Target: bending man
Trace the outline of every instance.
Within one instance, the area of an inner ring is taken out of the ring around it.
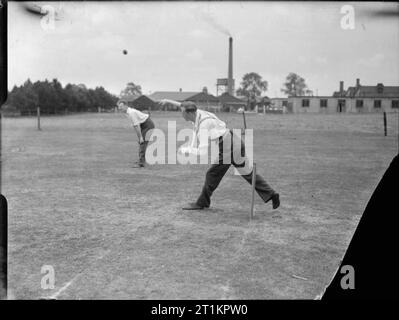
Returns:
[[[190,203],[182,209],[187,210],[196,210],[210,207],[212,193],[214,192],[231,165],[239,169],[245,167],[248,163],[248,159],[245,154],[245,147],[244,143],[240,137],[233,135],[233,132],[227,128],[225,123],[219,119],[212,113],[198,109],[193,102],[184,102],[180,103],[172,100],[165,99],[160,102],[163,104],[170,103],[180,107],[184,119],[194,124],[193,140],[190,147],[182,147],[179,151],[183,153],[190,153],[196,155],[200,155],[207,151],[207,145],[200,145],[204,138],[199,135],[205,132],[209,141],[218,143],[219,149],[219,153],[217,161],[207,171],[204,185],[201,193],[196,202]],[[256,174],[255,189],[264,202],[266,203],[272,200],[273,209],[279,208],[280,203],[279,194],[274,191],[259,174]],[[247,172],[241,175],[248,183],[252,184],[252,167],[251,172]],[[233,160],[237,158],[237,150],[241,155],[242,150],[244,151],[243,162],[238,164]],[[195,141],[200,141],[196,148]]]
[[[149,115],[142,112],[134,108],[129,107],[124,101],[118,102],[118,109],[126,113],[128,117],[131,121],[132,125],[136,132],[138,138],[139,146],[139,159],[138,163],[134,164],[133,167],[139,168],[145,166],[146,162],[145,157],[146,149],[148,144],[149,136],[151,134],[146,134],[151,130],[155,128],[154,124]]]

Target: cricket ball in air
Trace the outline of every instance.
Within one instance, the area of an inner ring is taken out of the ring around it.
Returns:
[[[123,50],[123,54],[126,55],[127,54],[127,50]]]

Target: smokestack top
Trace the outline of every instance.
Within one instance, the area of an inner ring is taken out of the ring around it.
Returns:
[[[344,90],[344,81],[340,81],[339,91],[341,94]]]
[[[228,86],[227,90],[230,95],[234,95],[234,89],[233,70],[233,41],[232,37],[229,37],[229,48],[228,67]]]

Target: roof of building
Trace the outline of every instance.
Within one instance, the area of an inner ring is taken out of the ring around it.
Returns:
[[[381,83],[373,86],[365,85],[360,85],[360,82],[358,81],[357,85],[348,87],[347,90],[342,91],[344,92],[335,91],[332,96],[335,97],[347,97],[352,98],[356,97],[371,98],[384,98],[399,97],[399,86],[385,86]]]
[[[378,85],[376,86],[361,86],[354,91],[354,96],[359,97],[382,97],[380,98],[389,97],[398,97],[399,95],[399,86],[381,86],[382,91],[379,91]]]
[[[152,108],[157,104],[153,100],[144,95],[143,95],[135,99],[131,104],[136,108],[140,108],[144,109],[148,108]]]
[[[121,101],[128,103],[128,105],[135,108],[139,110],[144,110],[149,108],[153,108],[156,104],[157,103],[152,100],[145,95],[136,96],[138,95],[128,95],[121,97],[118,102]]]
[[[186,99],[185,100],[185,101],[200,102],[219,102],[219,99],[216,97],[210,94],[204,92],[200,92]]]
[[[347,91],[345,92],[344,96],[351,97],[355,95],[357,89],[355,88],[357,87],[348,87]]]
[[[332,96],[333,97],[344,97],[346,95],[346,91],[341,92],[337,91],[335,91]]]
[[[226,92],[219,96],[218,97],[219,101],[222,103],[233,103],[237,104],[246,105],[246,102],[239,99],[233,96]]]
[[[186,100],[191,97],[198,94],[200,92],[194,92],[174,91],[157,91],[148,96],[148,97],[154,101],[159,101],[163,99],[168,99],[176,101],[182,101]]]
[[[270,101],[270,98],[266,96],[262,96],[264,97],[256,97],[256,102],[258,103],[262,102],[266,102]]]

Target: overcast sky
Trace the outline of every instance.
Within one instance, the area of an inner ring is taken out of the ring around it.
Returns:
[[[248,72],[257,72],[270,84],[266,95],[270,97],[283,96],[280,90],[288,72],[295,72],[304,77],[311,90],[320,95],[330,95],[338,88],[340,79],[345,82],[345,86],[354,85],[357,77],[365,85],[374,85],[381,82],[387,85],[399,85],[399,16],[377,14],[398,9],[397,3],[351,3],[355,9],[355,30],[345,30],[341,28],[341,7],[347,3],[221,2],[93,2],[88,3],[36,2],[42,5],[53,5],[58,14],[54,29],[42,28],[40,21],[41,17],[27,12],[21,3],[9,2],[8,72],[9,90],[15,84],[20,85],[29,77],[32,81],[58,78],[64,86],[69,82],[77,84],[82,83],[89,87],[102,86],[117,96],[129,81],[142,86],[144,95],[156,91],[174,91],[181,88],[185,91],[200,91],[205,85],[211,93],[216,94],[216,78],[227,78],[228,56],[228,33],[234,37],[234,76],[237,88],[243,75]],[[123,56],[123,49],[129,52]]]

